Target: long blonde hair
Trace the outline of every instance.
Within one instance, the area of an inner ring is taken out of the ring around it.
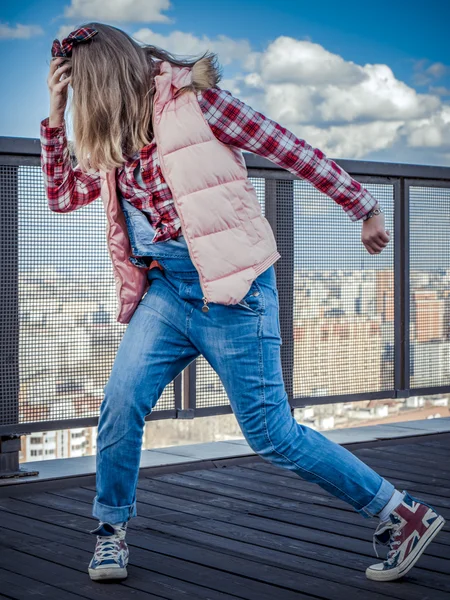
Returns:
[[[200,91],[216,86],[220,79],[220,71],[216,55],[208,53],[199,58],[181,59],[155,46],[139,44],[123,31],[112,26],[93,22],[81,26],[97,29],[98,33],[87,43],[75,44],[70,58],[72,93],[70,108],[72,114],[74,139],[73,150],[77,161],[83,171],[103,169],[107,171],[120,166],[143,147],[151,142],[153,137],[152,118],[154,88],[154,78],[158,71],[158,61],[167,61],[176,66],[191,67],[193,74],[193,84],[182,90]]]

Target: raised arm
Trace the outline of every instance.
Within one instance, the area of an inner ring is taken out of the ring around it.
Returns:
[[[70,212],[88,204],[99,197],[101,188],[100,173],[86,174],[77,167],[72,167],[66,136],[64,117],[68,93],[68,86],[71,81],[70,66],[63,58],[59,57],[51,61],[47,82],[50,94],[50,116],[42,121],[40,128],[41,152],[41,164],[44,178],[44,182],[50,210],[57,212]]]

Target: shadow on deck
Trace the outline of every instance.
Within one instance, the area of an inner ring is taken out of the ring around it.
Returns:
[[[91,583],[86,571],[96,538],[87,532],[97,525],[90,512],[95,487],[86,480],[52,484],[31,493],[32,486],[5,486],[0,491],[0,597],[19,599],[41,597],[51,600],[70,600],[78,598],[201,600],[224,600],[238,598],[253,600],[295,600],[311,597],[338,600],[396,598],[406,600],[447,600],[450,596],[450,528],[448,523],[413,570],[401,582],[377,583],[366,580],[365,567],[375,562],[371,537],[377,521],[363,519],[346,505],[330,496],[318,487],[252,457],[208,463],[209,469],[196,466],[141,470],[138,493],[138,517],[131,521],[127,538],[131,553],[128,580],[118,584]],[[351,446],[351,451],[396,485],[431,503],[450,523],[450,433]]]

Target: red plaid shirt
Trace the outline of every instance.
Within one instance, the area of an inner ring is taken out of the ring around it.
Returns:
[[[332,198],[346,211],[352,220],[359,220],[374,208],[377,202],[371,194],[333,161],[326,158],[320,150],[313,148],[286,129],[232,96],[229,92],[215,88],[198,94],[199,105],[216,138],[222,142],[265,157],[303,179],[307,180],[319,190]],[[161,172],[156,146],[153,142],[143,148],[117,171],[118,187],[122,195],[136,207],[143,211],[156,231],[155,242],[176,238],[181,232],[180,221],[176,211],[171,192]],[[90,203],[99,197],[101,184],[99,173],[88,174],[81,171],[78,167],[72,168],[67,147],[65,125],[53,128],[48,126],[48,119],[41,121],[41,141],[42,147],[41,162],[50,210],[57,212],[70,212]],[[134,176],[134,169],[140,166],[144,187],[138,184]]]

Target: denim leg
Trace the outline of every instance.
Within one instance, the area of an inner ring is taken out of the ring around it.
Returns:
[[[312,429],[297,423],[291,413],[282,377],[278,312],[278,298],[272,269],[260,276],[241,305],[227,307],[212,304],[209,312],[205,314],[195,310],[196,326],[192,329],[196,345],[221,378],[231,402],[234,413],[250,446],[262,457],[274,464],[293,471],[306,480],[319,484],[322,488],[351,505],[364,516],[369,517],[380,511],[391,497],[394,487],[346,449]]]
[[[105,395],[101,406],[97,440],[96,479],[97,494],[94,500],[93,516],[102,521],[113,523],[125,521],[136,515],[136,488],[138,478],[145,416],[150,413],[164,389],[198,354],[186,335],[185,328],[186,320],[185,303],[179,298],[170,285],[162,277],[152,282],[149,291],[136,310],[126,330],[118,350],[109,380],[105,388]]]

